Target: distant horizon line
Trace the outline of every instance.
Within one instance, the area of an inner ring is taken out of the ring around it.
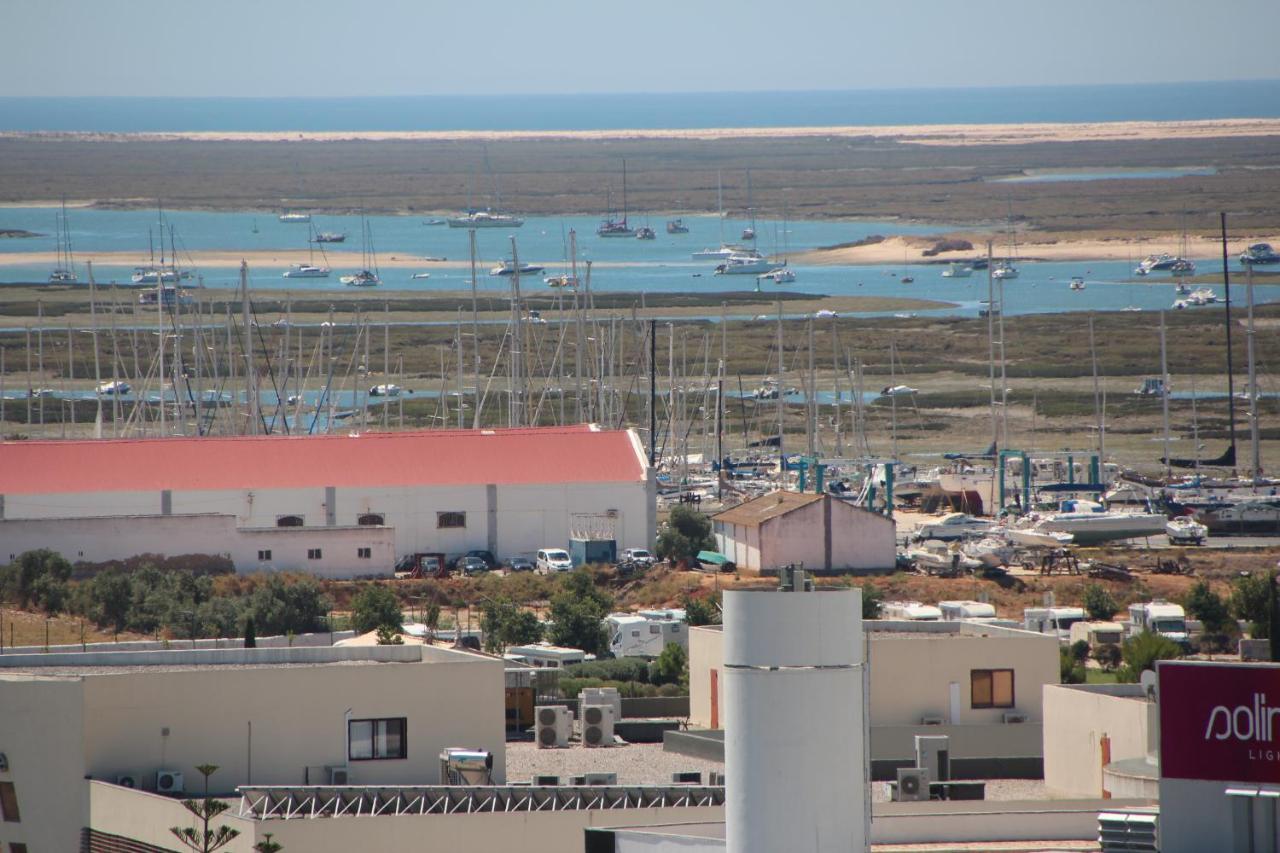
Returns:
[[[320,95],[311,93],[262,95],[238,94],[212,94],[190,95],[168,94],[0,94],[0,101],[147,100],[232,100],[255,101],[288,100],[386,100],[406,98],[438,98],[445,99],[490,98],[497,99],[515,97],[536,98],[619,97],[652,96],[710,96],[917,92],[983,92],[1051,90],[1113,89],[1131,87],[1215,86],[1237,84],[1280,83],[1280,77],[1129,82],[992,85],[940,84],[935,85],[864,87],[695,90],[633,90],[558,92],[422,93]]]

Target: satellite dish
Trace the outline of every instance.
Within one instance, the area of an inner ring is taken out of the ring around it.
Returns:
[[[1157,688],[1158,684],[1158,679],[1156,673],[1151,670],[1144,670],[1140,677],[1140,683],[1148,700],[1156,701],[1158,694]]]

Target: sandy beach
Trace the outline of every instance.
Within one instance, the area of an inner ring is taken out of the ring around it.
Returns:
[[[220,131],[127,133],[73,132],[3,132],[0,139],[96,142],[107,141],[288,142],[390,141],[503,142],[566,140],[598,141],[621,140],[745,140],[843,137],[891,139],[925,145],[1016,145],[1050,142],[1090,142],[1280,136],[1280,119],[1224,119],[1168,122],[1144,121],[1081,123],[967,124],[798,127],[509,131],[294,131],[242,132]]]

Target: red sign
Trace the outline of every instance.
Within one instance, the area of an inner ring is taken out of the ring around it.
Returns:
[[[1177,662],[1159,662],[1160,761],[1162,777],[1225,782],[1280,783],[1280,666]]]

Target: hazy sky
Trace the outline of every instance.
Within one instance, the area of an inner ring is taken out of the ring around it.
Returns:
[[[4,0],[0,5],[0,95],[326,96],[556,92],[770,90],[1152,82],[1280,77],[1280,0],[883,0],[732,0],[624,0],[191,0]]]

